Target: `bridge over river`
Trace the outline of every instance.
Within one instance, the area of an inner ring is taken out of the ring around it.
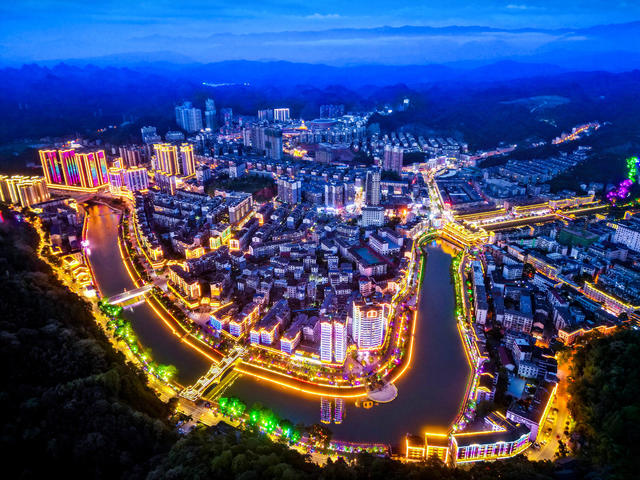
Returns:
[[[218,363],[211,366],[207,373],[198,379],[195,384],[184,389],[180,394],[183,397],[194,401],[200,398],[211,385],[220,381],[226,373],[235,367],[238,363],[242,361],[242,357],[247,353],[247,349],[237,344],[227,356],[226,356]]]

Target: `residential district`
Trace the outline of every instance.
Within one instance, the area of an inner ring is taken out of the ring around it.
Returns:
[[[410,365],[426,242],[439,238],[456,249],[452,271],[457,295],[454,316],[472,373],[464,399],[458,417],[447,432],[409,433],[397,454],[409,462],[436,456],[450,465],[509,457],[525,452],[552,459],[568,417],[558,348],[570,346],[581,336],[595,330],[606,332],[626,323],[637,323],[640,304],[640,220],[631,206],[615,217],[609,202],[597,199],[614,186],[589,184],[580,192],[550,193],[549,180],[586,160],[590,148],[582,146],[546,159],[507,162],[499,167],[479,168],[478,160],[511,152],[516,146],[505,145],[488,152],[471,152],[461,138],[416,136],[406,131],[382,135],[366,123],[372,112],[345,114],[344,105],[323,105],[316,120],[293,119],[288,108],[261,109],[255,117],[235,116],[230,108],[217,111],[213,100],[207,100],[204,112],[187,102],[175,107],[177,129],[161,137],[153,126],[142,128],[140,145],[111,146],[83,139],[53,141],[39,152],[44,176],[0,176],[0,198],[18,211],[35,213],[50,252],[82,288],[86,296],[107,305],[130,307],[141,301],[150,301],[214,360],[211,369],[194,384],[179,391],[185,401],[197,401],[207,389],[232,380],[235,371],[323,397],[323,420],[332,418],[329,398],[335,398],[336,422],[340,423],[345,397],[379,403],[392,401],[398,393],[394,383]],[[91,270],[91,246],[84,235],[87,202],[101,202],[123,211],[119,251],[138,288],[107,299],[100,295]],[[600,125],[593,121],[549,142],[556,145],[587,136]],[[478,409],[493,404],[496,394],[513,399],[504,409]],[[400,106],[386,106],[381,112],[406,108],[408,98]]]

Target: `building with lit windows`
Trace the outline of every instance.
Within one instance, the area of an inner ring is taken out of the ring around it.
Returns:
[[[322,362],[328,363],[332,363],[333,351],[333,323],[331,318],[325,317],[320,322],[321,329],[320,334],[320,358]]]
[[[104,150],[88,151],[77,151],[73,149],[64,149],[60,150],[40,150],[39,154],[47,184],[51,188],[64,188],[84,190],[96,190],[108,183],[107,159]]]
[[[363,207],[361,210],[362,215],[360,224],[364,227],[375,226],[384,226],[384,207],[369,206],[367,207]]]
[[[284,122],[289,120],[290,118],[290,109],[288,108],[277,108],[273,110],[273,117],[274,121],[279,122]]]
[[[22,207],[30,207],[35,204],[49,200],[50,196],[45,179],[37,176],[32,177],[19,175],[12,176],[0,175],[0,201],[18,205]]]
[[[386,145],[384,149],[382,168],[385,170],[392,171],[400,174],[402,172],[403,160],[403,148],[399,146]]]
[[[207,129],[215,130],[217,123],[217,114],[214,99],[207,99],[205,102],[205,124]]]
[[[359,350],[373,350],[381,347],[384,339],[384,333],[386,329],[386,310],[384,304],[375,304],[369,300],[363,299],[354,301],[352,310],[353,326],[352,336],[357,345]]]
[[[202,129],[202,115],[201,110],[192,106],[191,102],[184,102],[184,104],[175,107],[176,123],[184,130],[190,133],[198,131]]]
[[[282,159],[283,153],[282,135],[282,131],[278,129],[274,128],[267,128],[264,132],[264,147],[267,157],[273,159],[278,160]]]
[[[168,143],[154,145],[155,154],[154,169],[169,175],[175,175],[181,177],[188,177],[194,175],[196,171],[195,158],[192,144],[184,143],[178,146]]]
[[[345,317],[340,319],[335,319],[333,322],[334,344],[334,358],[335,362],[340,364],[344,363],[346,359],[347,343],[347,322]]]
[[[481,431],[477,432],[461,432],[451,435],[450,451],[453,464],[469,463],[479,461],[487,461],[512,457],[524,451],[530,444],[530,431],[525,425],[519,424],[516,425],[512,424],[509,427],[502,430]]]
[[[123,168],[112,168],[109,169],[109,179],[110,191],[115,194],[130,192],[135,192],[149,189],[149,181],[147,169],[143,167]]]
[[[294,205],[301,201],[302,191],[301,181],[288,177],[279,177],[277,180],[278,198],[281,202]]]
[[[365,202],[367,206],[376,206],[380,204],[380,197],[381,193],[380,182],[380,170],[375,170],[373,171],[367,171],[365,181]]]
[[[345,184],[333,181],[325,185],[325,206],[328,208],[332,208],[338,210],[343,208],[345,203],[344,186]]]

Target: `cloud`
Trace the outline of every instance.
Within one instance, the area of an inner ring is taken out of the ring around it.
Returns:
[[[530,10],[531,8],[530,6],[522,4],[509,4],[505,7],[508,9],[515,10]]]
[[[313,13],[315,14],[305,16],[306,19],[315,20],[328,20],[342,18],[341,15],[337,14],[327,14]]]

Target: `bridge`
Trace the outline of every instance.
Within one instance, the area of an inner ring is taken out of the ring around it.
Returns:
[[[152,284],[146,284],[144,286],[130,290],[126,290],[119,294],[113,296],[106,300],[110,305],[119,305],[126,306],[137,302],[143,299],[146,294],[151,291],[154,285]]]
[[[246,347],[235,345],[227,356],[222,359],[219,363],[211,366],[205,375],[198,379],[195,384],[184,389],[179,395],[190,400],[195,401],[200,398],[210,385],[221,380],[222,376],[240,362],[247,351]]]

